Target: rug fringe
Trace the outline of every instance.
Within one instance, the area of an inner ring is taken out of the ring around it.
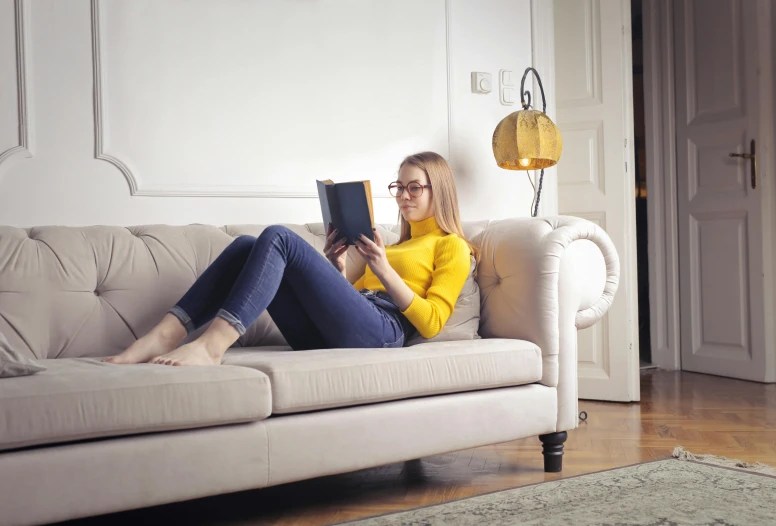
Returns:
[[[672,454],[673,457],[683,461],[692,461],[727,467],[742,469],[770,475],[776,476],[776,468],[760,462],[750,463],[734,459],[728,459],[723,456],[717,456],[709,454],[694,454],[686,450],[681,446],[676,446]]]

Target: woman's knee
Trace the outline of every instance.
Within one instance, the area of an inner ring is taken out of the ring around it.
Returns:
[[[279,238],[285,238],[293,232],[286,227],[281,225],[270,225],[264,229],[261,233],[259,237],[259,242],[270,242]]]
[[[269,236],[274,237],[280,235],[284,235],[291,231],[286,227],[282,225],[270,225],[264,229],[261,233],[260,237],[267,237]]]
[[[235,238],[226,249],[237,252],[250,252],[255,244],[256,240],[255,236],[246,235],[242,235]]]
[[[296,233],[292,230],[282,225],[272,225],[265,228],[261,233],[255,245],[262,249],[266,249],[270,247],[274,247],[279,249],[287,254],[295,253],[297,248],[307,246],[312,246],[307,243]]]

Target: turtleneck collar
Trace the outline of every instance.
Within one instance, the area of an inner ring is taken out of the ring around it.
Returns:
[[[431,217],[422,221],[417,222],[413,222],[409,221],[410,226],[411,230],[411,237],[414,238],[422,236],[432,232],[440,228],[439,227],[434,216]]]

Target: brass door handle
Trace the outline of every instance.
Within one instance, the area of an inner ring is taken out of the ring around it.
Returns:
[[[753,138],[750,143],[750,153],[730,153],[728,157],[735,157],[742,158],[746,160],[751,160],[751,184],[753,189],[756,188],[756,164],[755,145],[755,141]]]

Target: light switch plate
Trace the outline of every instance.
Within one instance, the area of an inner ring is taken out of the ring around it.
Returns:
[[[514,78],[514,72],[511,70],[500,69],[499,73],[501,86],[514,86],[515,83]]]
[[[514,105],[516,101],[516,89],[513,87],[515,83],[514,74],[512,70],[501,69],[499,72],[499,98],[502,105]]]
[[[500,101],[502,105],[514,105],[516,101],[517,94],[517,90],[511,87],[500,87]]]

